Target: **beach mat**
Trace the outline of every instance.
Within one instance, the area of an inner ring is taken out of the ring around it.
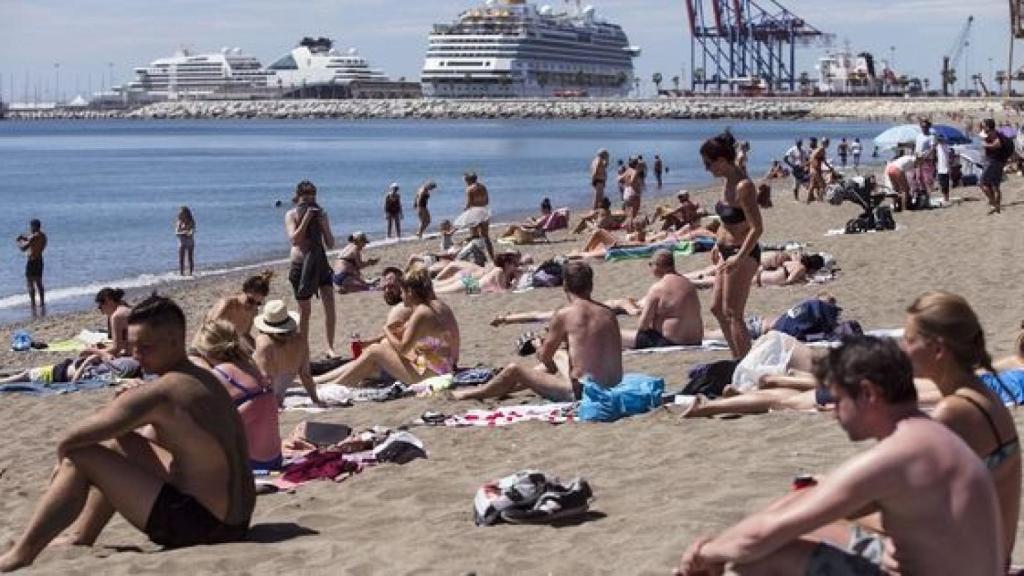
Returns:
[[[41,383],[29,382],[12,383],[0,385],[0,393],[17,393],[41,397],[65,394],[83,391],[96,390],[106,388],[112,385],[110,381],[105,379],[93,379],[91,380],[81,380],[75,383],[55,383],[47,385]]]
[[[92,331],[87,329],[83,329],[74,337],[69,339],[56,341],[47,343],[46,351],[53,352],[69,353],[82,351],[89,347],[105,342],[110,341],[106,332]]]

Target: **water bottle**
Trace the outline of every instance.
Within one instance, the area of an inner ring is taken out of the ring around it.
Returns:
[[[350,349],[353,359],[358,358],[362,353],[363,347],[359,332],[355,332],[350,335]]]
[[[32,339],[28,331],[24,330],[18,330],[11,336],[11,347],[12,351],[25,351],[31,348]]]

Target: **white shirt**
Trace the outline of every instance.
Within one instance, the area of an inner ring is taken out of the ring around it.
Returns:
[[[860,155],[862,151],[862,144],[858,141],[854,141],[850,146],[851,153],[855,156]]]
[[[789,164],[799,166],[806,162],[808,158],[808,154],[807,151],[794,145],[787,150],[786,154],[786,158]]]
[[[941,142],[936,144],[937,172],[939,174],[949,174],[950,158],[951,151],[950,147],[947,143]]]
[[[921,134],[916,137],[915,144],[915,155],[920,156],[927,154],[936,144],[937,140],[934,134],[925,135]]]

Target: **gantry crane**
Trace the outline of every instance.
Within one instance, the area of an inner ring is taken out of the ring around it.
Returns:
[[[714,86],[719,90],[739,88],[759,84],[771,90],[787,89],[794,90],[796,85],[795,62],[795,49],[797,42],[806,45],[814,41],[828,41],[833,37],[818,30],[774,0],[685,0],[691,35],[691,56],[692,88]]]
[[[960,59],[963,54],[965,48],[969,43],[970,34],[974,18],[971,14],[967,19],[959,34],[951,47],[943,57],[941,74],[942,88],[942,92],[944,96],[949,96],[949,87],[954,85],[956,81],[956,76],[955,71]]]

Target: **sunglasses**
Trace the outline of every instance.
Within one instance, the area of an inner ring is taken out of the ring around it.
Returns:
[[[250,297],[251,296],[246,296],[245,302],[248,306],[255,307],[261,306],[263,304],[263,300]]]

